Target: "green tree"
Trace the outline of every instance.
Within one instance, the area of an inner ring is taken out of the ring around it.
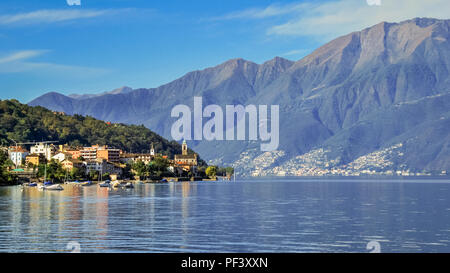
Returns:
[[[148,176],[155,176],[157,171],[157,168],[153,161],[149,163],[146,166],[146,172]]]
[[[89,177],[91,180],[95,180],[94,181],[99,179],[99,172],[95,170],[91,170],[89,173]]]
[[[43,178],[48,181],[59,182],[63,182],[64,179],[66,175],[66,171],[62,168],[62,164],[61,163],[54,160],[52,160],[46,164],[45,163],[41,164],[40,165],[39,163],[37,176],[40,178]]]
[[[131,169],[131,164],[127,163],[123,169],[122,170],[122,176],[125,178],[131,178],[132,176],[132,171],[131,173],[132,167]]]
[[[232,167],[227,167],[225,168],[226,172],[226,174],[229,178],[230,177],[234,174],[234,168]]]
[[[85,174],[82,169],[81,169],[74,167],[71,171],[69,175],[70,175],[71,179],[82,180],[80,179],[84,178],[84,174]]]
[[[208,167],[203,166],[199,166],[201,167],[198,167],[197,171],[197,175],[201,177],[207,177],[206,172],[206,168]]]
[[[217,173],[217,166],[210,166],[206,168],[206,175],[209,177],[215,177]]]
[[[137,176],[141,177],[145,175],[146,171],[146,166],[144,162],[140,160],[134,162],[131,167],[134,172],[135,172]]]
[[[106,174],[105,172],[102,176],[102,180],[110,180],[110,174],[106,172]]]
[[[157,171],[166,172],[168,167],[169,167],[170,163],[168,159],[161,156],[157,156],[152,162]]]
[[[13,162],[9,159],[8,154],[6,151],[2,150],[0,152],[0,184],[7,185],[13,184],[17,182],[17,176],[13,175],[8,171],[9,167],[13,165]]]

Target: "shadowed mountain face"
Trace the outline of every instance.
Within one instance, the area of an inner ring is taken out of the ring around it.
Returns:
[[[203,158],[219,163],[233,164],[243,172],[269,175],[282,173],[295,174],[306,165],[294,161],[301,156],[309,156],[311,162],[330,161],[324,166],[346,166],[367,155],[376,154],[398,144],[398,155],[374,161],[389,160],[388,167],[371,166],[378,170],[450,170],[449,148],[450,144],[450,76],[450,20],[441,20],[419,18],[396,24],[381,23],[370,28],[335,39],[301,60],[294,62],[277,57],[263,64],[257,64],[241,59],[234,59],[212,68],[191,72],[172,82],[157,88],[129,90],[92,96],[75,96],[69,97],[56,93],[48,93],[32,101],[29,105],[38,105],[72,114],[90,115],[103,120],[144,125],[169,139],[172,123],[176,120],[169,117],[172,107],[178,104],[186,104],[192,107],[194,96],[203,96],[203,104],[280,105],[280,145],[277,152],[263,153],[259,152],[259,143],[243,141],[204,141],[191,143],[192,148],[200,153]],[[322,153],[319,161],[316,151],[327,151],[325,160]],[[247,160],[264,162],[251,167]]]

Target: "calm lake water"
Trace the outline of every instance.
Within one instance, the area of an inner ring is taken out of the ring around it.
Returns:
[[[0,188],[0,252],[67,252],[67,244],[72,241],[79,242],[81,252],[366,252],[367,242],[378,241],[382,252],[450,252],[450,180],[355,180],[287,179],[275,180],[267,179],[236,182],[199,182],[137,185],[135,189],[119,190],[110,190],[96,186],[86,187],[64,186],[65,190],[61,192],[40,191],[34,188],[6,187]]]

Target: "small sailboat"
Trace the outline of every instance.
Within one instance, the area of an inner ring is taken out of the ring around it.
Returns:
[[[52,185],[44,186],[45,191],[46,190],[53,191],[60,191],[65,189],[60,185],[58,184],[54,184]]]
[[[111,186],[110,182],[112,182],[108,180],[102,183],[99,183],[99,187],[110,187]]]
[[[133,183],[129,182],[125,184],[124,187],[127,188],[134,188],[134,187]]]
[[[116,188],[120,187],[121,183],[119,181],[115,181],[111,183],[112,187]]]
[[[82,182],[81,185],[84,186],[89,186],[93,185],[92,181],[85,181],[87,182]]]
[[[37,185],[38,189],[46,189],[46,188],[51,186],[54,185],[52,182],[48,181],[44,181],[44,183],[40,184]]]
[[[114,188],[134,188],[134,187],[133,183],[129,182],[124,182],[114,181],[116,182],[112,182],[111,185]]]

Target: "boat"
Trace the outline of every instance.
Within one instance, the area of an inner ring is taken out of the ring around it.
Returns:
[[[106,181],[102,183],[99,183],[99,186],[102,187],[110,187],[111,185],[109,180]]]
[[[124,182],[114,181],[116,182],[112,182],[111,185],[114,188],[134,188],[134,187],[133,183],[129,182]]]
[[[115,181],[111,183],[112,187],[117,188],[122,184],[118,181]]]
[[[52,185],[44,186],[45,191],[46,190],[55,191],[65,190],[64,189],[61,185],[57,184]]]
[[[44,184],[45,186],[49,185],[53,185],[53,183],[49,181],[45,181]]]
[[[85,181],[87,182],[82,182],[81,185],[84,186],[91,186],[93,184],[92,181]]]
[[[38,184],[36,183],[30,183],[25,186],[32,187],[37,187]]]
[[[77,180],[76,181],[72,181],[66,182],[66,184],[75,185],[81,185],[81,182]]]

